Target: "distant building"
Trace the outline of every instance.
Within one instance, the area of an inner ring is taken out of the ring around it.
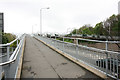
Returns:
[[[4,14],[2,13],[0,13],[0,31],[3,32],[4,32]]]
[[[118,14],[120,14],[120,0],[118,3]]]

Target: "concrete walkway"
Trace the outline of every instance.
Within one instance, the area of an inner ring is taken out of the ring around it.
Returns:
[[[54,51],[40,42],[30,36],[27,36],[26,39],[26,45],[25,47],[24,58],[22,72],[21,78],[99,78],[99,77],[88,71],[74,63],[70,61],[69,60],[62,56],[58,53]]]

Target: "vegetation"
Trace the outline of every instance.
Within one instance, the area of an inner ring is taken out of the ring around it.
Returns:
[[[78,33],[76,34],[82,34],[83,36],[90,35],[94,35],[92,36],[97,35],[98,37],[101,36],[106,36],[107,41],[109,39],[108,36],[113,40],[115,39],[112,37],[116,36],[120,36],[120,15],[116,15],[114,14],[111,16],[103,22],[101,22],[97,23],[94,27],[90,25],[85,25],[79,28],[80,29],[75,29],[69,34],[65,36],[68,36],[74,34]],[[120,49],[120,45],[116,43],[116,44]]]
[[[101,36],[99,35],[107,36],[111,36],[112,39],[112,36],[119,36],[120,32],[120,15],[114,15],[113,13],[113,15],[109,17],[106,21],[97,23],[94,27],[89,24],[83,26],[78,29],[74,29],[70,34],[67,35],[77,34],[76,33],[78,34],[87,35],[96,35]]]
[[[15,39],[16,39],[16,36],[10,33],[1,33],[0,35],[2,42],[0,43],[4,44],[9,43]],[[16,42],[11,45],[11,46],[15,47],[17,42]]]

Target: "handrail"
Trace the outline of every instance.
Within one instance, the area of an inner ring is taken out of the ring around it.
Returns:
[[[65,37],[64,38],[71,39],[75,39],[87,41],[96,42],[107,43],[105,42],[110,43],[120,43],[120,41],[106,41],[94,40],[89,39],[77,38]],[[56,36],[54,37],[58,37],[60,36]],[[62,38],[64,37],[60,37]]]
[[[9,43],[5,44],[0,44],[0,47],[10,46],[12,44],[23,36],[24,34],[18,37],[14,40]]]
[[[19,37],[9,43],[5,44],[0,44],[0,47],[3,47],[8,46],[12,44],[19,39]]]
[[[89,47],[85,46],[72,43],[66,42],[60,40],[52,39],[54,40],[68,44],[74,45],[78,45],[79,47],[91,50],[100,52],[104,52],[116,54],[120,54],[120,52],[111,51],[99,49],[97,48]],[[71,39],[86,40],[87,41],[99,42],[106,43],[106,42],[109,43],[120,43],[120,41],[106,41],[94,40],[87,39],[77,38],[64,37],[64,38]],[[63,38],[62,36],[61,38]],[[58,36],[57,35],[57,37],[58,37]],[[48,37],[48,39],[49,39],[49,38]]]
[[[8,61],[1,63],[0,62],[0,66],[6,65],[11,63],[15,61],[17,58],[18,52],[19,52],[22,45],[22,42],[25,36],[23,36],[23,39],[22,39],[17,47],[10,58],[9,61]],[[16,39],[15,40],[11,42],[11,44],[12,42],[13,44]],[[18,38],[17,37],[17,39],[18,39]],[[7,44],[7,46],[8,46],[8,45]],[[9,44],[10,44],[10,43],[9,43]]]

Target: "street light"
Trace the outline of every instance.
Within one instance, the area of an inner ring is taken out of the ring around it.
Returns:
[[[48,7],[46,8],[41,8],[40,11],[40,33],[42,36],[42,9],[51,9]]]

